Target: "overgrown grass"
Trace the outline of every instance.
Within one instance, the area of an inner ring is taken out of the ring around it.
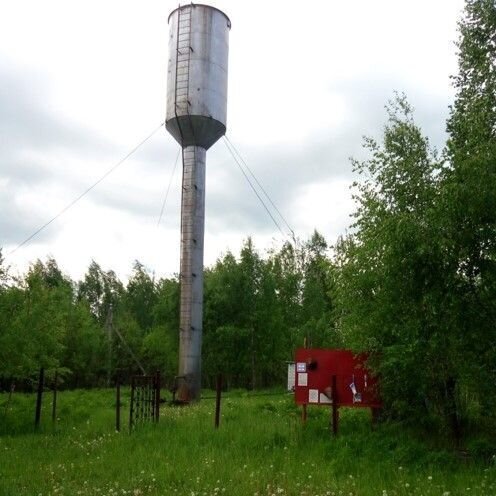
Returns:
[[[303,427],[291,396],[255,396],[235,391],[223,398],[221,427],[216,431],[213,427],[214,400],[204,400],[198,405],[183,408],[163,406],[159,425],[146,425],[130,435],[127,430],[128,393],[123,394],[123,430],[119,434],[114,431],[114,396],[112,390],[76,391],[59,393],[57,426],[50,424],[50,397],[45,398],[42,429],[37,433],[33,433],[34,395],[15,394],[9,409],[5,414],[6,395],[0,395],[0,496],[35,495],[190,495],[399,495],[496,495],[496,467],[493,459],[461,459],[454,451],[433,449],[431,441],[419,439],[395,425],[381,425],[372,431],[369,411],[342,410],[339,437],[331,438],[328,427],[329,415],[328,409],[310,408],[308,423]]]

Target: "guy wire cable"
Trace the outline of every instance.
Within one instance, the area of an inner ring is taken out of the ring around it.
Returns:
[[[243,158],[238,150],[232,142],[227,135],[223,135],[224,139],[228,142],[250,174],[256,182],[259,187],[263,193],[284,223],[287,227],[291,234],[294,240],[295,236],[294,231],[266,191],[251,169]]]
[[[120,160],[106,172],[94,183],[82,193],[58,212],[57,214],[39,228],[5,256],[8,257],[14,253],[32,239],[73,206],[100,183],[123,163],[154,135],[165,123],[165,121],[158,126],[145,138],[140,142]]]
[[[284,238],[288,237],[283,231],[278,223],[259,194],[246,173],[243,168],[241,164],[229,146],[228,142],[225,139],[224,142],[225,144],[239,168],[245,178],[253,191],[274,223]]]
[[[159,218],[157,223],[157,227],[159,226],[163,215],[166,204],[169,194],[174,175],[177,167],[178,161],[181,152],[180,148],[177,154],[172,172],[169,181],[165,196],[163,201]]]

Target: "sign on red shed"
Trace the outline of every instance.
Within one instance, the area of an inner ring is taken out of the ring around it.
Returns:
[[[301,405],[313,404],[318,405],[328,405],[341,406],[379,408],[382,406],[377,392],[377,381],[366,368],[365,363],[367,359],[366,353],[357,355],[348,350],[318,349],[301,348],[296,350],[295,363],[295,383],[294,387],[296,404]]]

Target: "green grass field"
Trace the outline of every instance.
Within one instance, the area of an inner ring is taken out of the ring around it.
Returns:
[[[380,425],[372,431],[370,424],[370,413],[366,410],[341,410],[340,434],[332,439],[328,430],[329,411],[321,408],[309,409],[309,421],[303,426],[291,395],[253,396],[237,391],[223,397],[221,426],[217,431],[213,427],[214,400],[206,399],[197,405],[183,408],[162,406],[159,425],[145,425],[130,435],[127,428],[128,394],[123,394],[123,430],[117,434],[114,429],[114,392],[109,390],[59,392],[58,425],[52,426],[50,395],[45,396],[43,408],[43,425],[38,433],[33,433],[34,395],[15,394],[7,412],[7,395],[0,395],[0,496],[35,495],[242,495],[383,495],[496,495],[496,466],[494,456],[463,459],[453,451],[436,448],[432,439],[421,439],[395,425]]]

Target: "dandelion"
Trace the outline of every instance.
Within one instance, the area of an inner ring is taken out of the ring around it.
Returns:
[[[432,476],[428,476],[427,478],[430,482],[432,480]]]

